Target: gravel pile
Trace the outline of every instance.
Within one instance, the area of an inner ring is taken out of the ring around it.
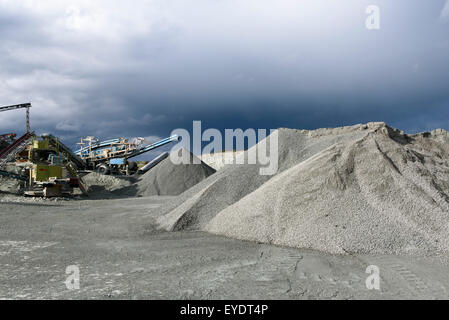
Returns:
[[[5,177],[0,175],[0,193],[19,193],[19,192],[21,188],[20,186],[20,182],[17,180]]]
[[[215,217],[218,213],[256,190],[273,177],[260,175],[260,165],[244,165],[227,165],[215,174],[192,188],[163,208],[164,215],[159,220],[160,227],[170,231],[174,231],[187,229],[192,230],[203,230],[211,219]],[[296,164],[309,158],[315,154],[337,143],[342,143],[363,137],[366,133],[368,126],[358,126],[329,130],[325,129],[314,131],[283,129],[278,129],[279,161],[279,172],[283,172]],[[267,149],[270,150],[270,137],[267,137]],[[247,152],[243,155],[247,160]]]
[[[0,193],[19,194],[21,193],[22,189],[22,187],[24,183],[18,180],[8,177],[1,175],[0,176]],[[13,173],[17,174],[21,174],[20,169],[16,167],[17,166],[10,164],[6,164],[2,169],[2,170]]]
[[[273,177],[260,177],[257,166],[229,166],[185,193],[170,206],[159,220],[160,226],[168,230],[198,229],[239,239],[296,247],[314,249],[336,254],[355,253],[402,254],[423,254],[449,251],[449,135],[444,129],[417,135],[407,135],[382,123],[371,123],[351,127],[306,131],[279,129],[279,173]]]
[[[131,186],[135,183],[136,179],[127,177],[112,176],[99,174],[99,173],[94,172],[86,175],[82,177],[84,184],[87,189],[90,198],[110,198],[114,197],[123,190]]]
[[[133,187],[136,196],[153,196],[157,195],[164,196],[176,196],[181,194],[192,187],[215,173],[215,170],[204,163],[198,164],[193,164],[194,158],[195,156],[185,149],[182,149],[178,152],[187,152],[190,159],[190,164],[184,165],[186,164],[177,165],[173,164],[170,158],[164,160],[141,177],[137,183]]]

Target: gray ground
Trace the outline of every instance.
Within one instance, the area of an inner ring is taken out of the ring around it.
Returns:
[[[199,232],[166,233],[154,230],[154,222],[158,217],[158,207],[171,199],[158,197],[147,198],[86,201],[24,201],[12,196],[1,196],[0,201],[0,299],[367,299],[449,299],[449,261],[444,257],[356,256],[336,256],[313,251],[283,248],[262,244],[238,241]],[[64,283],[66,266],[78,265],[81,272],[81,288],[76,291],[68,291]],[[365,271],[369,265],[378,265],[381,273],[381,291],[371,291],[366,289],[365,281],[368,276]]]

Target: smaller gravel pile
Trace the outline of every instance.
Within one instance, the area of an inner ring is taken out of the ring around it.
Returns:
[[[193,164],[194,162],[195,156],[185,149],[182,149],[178,152],[187,152],[190,158],[190,164],[184,165],[186,164],[174,165],[169,157],[163,161],[144,175],[142,177],[135,185],[135,196],[153,196],[157,195],[164,196],[177,196],[204,180],[216,172],[215,170],[207,165],[203,162],[200,164]]]
[[[108,176],[100,174],[94,172],[82,177],[82,179],[88,191],[90,197],[98,198],[105,197],[109,197],[113,196],[117,193],[120,194],[122,190],[127,188],[131,186],[135,181],[135,179],[127,177]]]

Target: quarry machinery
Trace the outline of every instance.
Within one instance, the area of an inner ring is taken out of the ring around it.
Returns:
[[[32,107],[31,103],[24,103],[26,104],[21,104],[8,106],[0,107],[0,112],[10,111],[15,110],[22,109],[26,109],[26,132],[29,133],[30,133],[30,108]]]
[[[84,168],[85,164],[83,160],[79,159],[74,153],[57,138],[51,135],[42,135],[44,136],[34,138],[28,150],[28,162],[27,167],[29,174],[28,190],[25,191],[25,195],[32,196],[55,197],[73,195],[73,188],[79,188],[83,194],[87,195],[87,191],[82,180],[78,175],[75,165]]]
[[[9,162],[11,162],[15,160],[17,156],[21,154],[30,144],[31,142],[34,138],[34,133],[26,133],[21,137],[16,140],[5,148],[3,148],[0,152],[0,169],[1,169]]]
[[[20,104],[0,107],[0,112],[11,111],[21,109],[26,109],[26,134],[15,141],[16,134],[12,133],[0,135],[0,171],[6,164],[6,163],[15,159],[16,155],[23,151],[27,145],[31,140],[33,135],[30,131],[30,108],[32,107],[31,103],[23,103],[25,104]]]
[[[8,106],[0,107],[0,112],[12,111],[15,110],[22,109],[26,109],[26,128],[28,135],[30,132],[30,123],[29,119],[30,119],[29,115],[30,113],[29,111],[32,106],[31,103],[24,103],[26,104],[21,104]],[[16,138],[16,134],[12,133],[8,133],[10,134],[6,134],[0,135],[0,152],[3,152],[5,148],[7,148],[9,145],[14,143],[14,139]]]
[[[138,169],[135,163],[130,162],[129,160],[141,155],[149,152],[173,142],[179,141],[179,137],[176,135],[163,139],[155,143],[148,143],[142,138],[137,138],[132,141],[128,139],[120,138],[104,141],[100,141],[94,137],[88,137],[81,140],[79,149],[75,154],[86,162],[88,168],[102,174],[117,174],[128,175],[136,173]],[[153,161],[153,166],[155,160],[162,161],[164,157],[159,157]]]
[[[79,188],[83,193],[87,194],[81,178],[77,174],[77,169],[85,169],[86,163],[72,152],[72,151],[57,138],[51,135],[46,135],[39,137],[30,131],[30,113],[31,103],[27,103],[8,106],[0,107],[0,112],[22,109],[26,109],[26,133],[17,140],[15,134],[10,134],[0,135],[0,175],[6,177],[18,180],[25,191],[25,195],[49,197],[67,195],[71,194],[74,188]]]
[[[27,133],[0,151],[0,175],[6,177],[18,180],[25,191],[24,194],[28,196],[50,197],[67,196],[72,194],[74,188],[78,188],[87,196],[87,192],[82,180],[77,173],[77,167],[84,168],[85,162],[77,157],[74,153],[57,138],[51,135],[44,135],[39,137],[32,133]]]

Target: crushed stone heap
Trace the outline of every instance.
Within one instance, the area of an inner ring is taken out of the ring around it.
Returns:
[[[336,254],[354,253],[403,254],[449,252],[449,133],[443,130],[413,135],[408,135],[383,123],[370,123],[365,125],[309,131],[303,130],[279,129],[279,172],[274,176],[260,176],[258,165],[230,165],[192,188],[164,208],[164,212],[158,221],[161,228],[168,230],[201,230],[234,238],[287,246],[313,249]]]
[[[151,196],[155,195],[166,196],[175,196],[179,195],[215,173],[215,170],[210,167],[203,162],[200,164],[193,164],[195,155],[184,149],[182,149],[178,152],[187,152],[190,159],[190,164],[183,164],[177,165],[173,164],[170,158],[164,160],[140,178],[136,185],[136,194],[139,196]]]

